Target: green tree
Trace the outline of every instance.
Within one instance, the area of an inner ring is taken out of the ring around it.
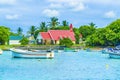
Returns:
[[[114,45],[119,44],[120,44],[120,34],[119,36],[120,32],[120,19],[118,19],[114,21],[107,26],[107,28],[108,28],[114,32],[116,37],[114,43],[116,44]],[[113,37],[114,37],[114,36],[113,35]]]
[[[79,44],[80,39],[80,35],[79,30],[78,28],[73,28],[74,34],[75,32],[76,44]]]
[[[59,26],[54,29],[61,30],[69,30],[70,29],[69,26],[68,22],[65,20],[63,22],[62,20],[62,25]]]
[[[97,27],[94,25],[97,25],[92,22],[88,24],[90,25],[88,26],[94,27],[92,28]]]
[[[29,31],[27,32],[31,34],[31,36],[35,34],[36,28],[35,26],[31,26]]]
[[[73,44],[71,40],[72,39],[66,38],[64,38],[60,40],[60,45],[63,45],[67,47],[71,47]]]
[[[48,30],[47,26],[45,22],[41,22],[39,29],[40,32],[46,32]]]
[[[107,28],[108,28],[116,33],[119,33],[120,31],[120,19],[118,19],[114,21],[107,26]]]
[[[21,45],[27,45],[29,42],[29,40],[25,37],[24,36],[22,40],[20,40]]]
[[[69,26],[68,22],[65,20],[61,22],[63,23],[62,24],[64,27]]]
[[[85,40],[88,36],[93,34],[95,32],[96,28],[96,27],[91,26],[87,25],[84,25],[79,27],[79,31],[83,36],[83,40]]]
[[[9,39],[10,31],[10,29],[4,26],[0,26],[0,44],[4,45]]]
[[[58,30],[69,30],[70,29],[69,26],[59,26],[54,29]]]
[[[107,28],[98,28],[95,33],[91,35],[86,38],[86,42],[88,45],[95,46],[101,46],[99,45],[107,46],[112,45],[112,46],[116,44],[116,36],[115,32],[114,32],[111,30]]]
[[[17,31],[18,35],[22,35],[23,29],[20,27],[18,27]]]
[[[53,18],[52,16],[51,21],[50,23],[49,21],[50,29],[54,29],[59,25],[57,24],[61,24],[58,22],[58,18],[54,17]]]

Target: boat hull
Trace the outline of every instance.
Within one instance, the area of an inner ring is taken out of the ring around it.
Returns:
[[[109,57],[111,58],[120,59],[120,54],[109,53]]]
[[[24,51],[20,50],[22,51],[18,50],[11,50],[12,52],[12,57],[15,58],[32,58],[45,59],[53,58],[54,57],[54,53],[52,52],[45,52],[47,53],[43,52],[45,53],[41,52],[43,53],[38,52]]]

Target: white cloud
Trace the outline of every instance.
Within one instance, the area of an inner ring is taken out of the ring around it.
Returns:
[[[15,15],[6,15],[6,17],[5,15],[6,19],[11,20],[18,19],[19,15],[17,14],[13,14]]]
[[[47,16],[48,17],[59,16],[59,11],[50,9],[45,9],[43,12],[43,14]]]
[[[85,5],[84,4],[80,2],[81,3],[75,2],[71,3],[70,3],[69,7],[72,7],[73,9],[73,11],[80,11],[85,9]]]
[[[60,8],[66,8],[67,9],[68,8],[72,10],[73,11],[80,11],[85,9],[85,4],[84,6],[83,0],[76,0],[78,1],[72,0],[49,0],[47,1],[51,3],[54,4],[52,3],[57,4],[55,7],[55,5],[51,7],[54,8],[59,7],[59,9],[61,5],[62,7]]]
[[[105,17],[108,18],[115,18],[116,17],[116,13],[113,11],[109,11],[105,13]]]
[[[11,5],[16,3],[16,0],[0,0],[0,4],[11,4]]]

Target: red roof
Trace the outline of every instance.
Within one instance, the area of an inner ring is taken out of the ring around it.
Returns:
[[[40,32],[40,34],[42,37],[42,39],[47,40],[49,39],[54,40],[58,40],[62,38],[69,38],[73,41],[75,41],[75,37],[73,36],[75,36],[73,31],[73,27],[71,23],[70,25],[70,30],[50,30],[47,32]]]
[[[49,30],[48,32],[50,35],[52,40],[59,40],[61,38],[69,38],[74,41],[75,41],[74,32],[72,32],[69,30]]]
[[[51,38],[48,32],[40,32],[40,34],[42,37],[42,39],[46,40],[51,39]]]

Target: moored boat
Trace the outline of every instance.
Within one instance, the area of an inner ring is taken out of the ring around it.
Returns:
[[[115,49],[112,49],[108,50],[109,57],[112,58],[120,59],[120,50],[115,50],[117,49],[113,50]]]
[[[120,53],[109,53],[109,57],[112,58],[120,59]]]
[[[35,51],[37,50],[31,51],[18,49],[10,49],[12,52],[12,57],[15,58],[34,58],[45,59],[54,58],[54,53],[52,52],[43,51],[39,50]]]

